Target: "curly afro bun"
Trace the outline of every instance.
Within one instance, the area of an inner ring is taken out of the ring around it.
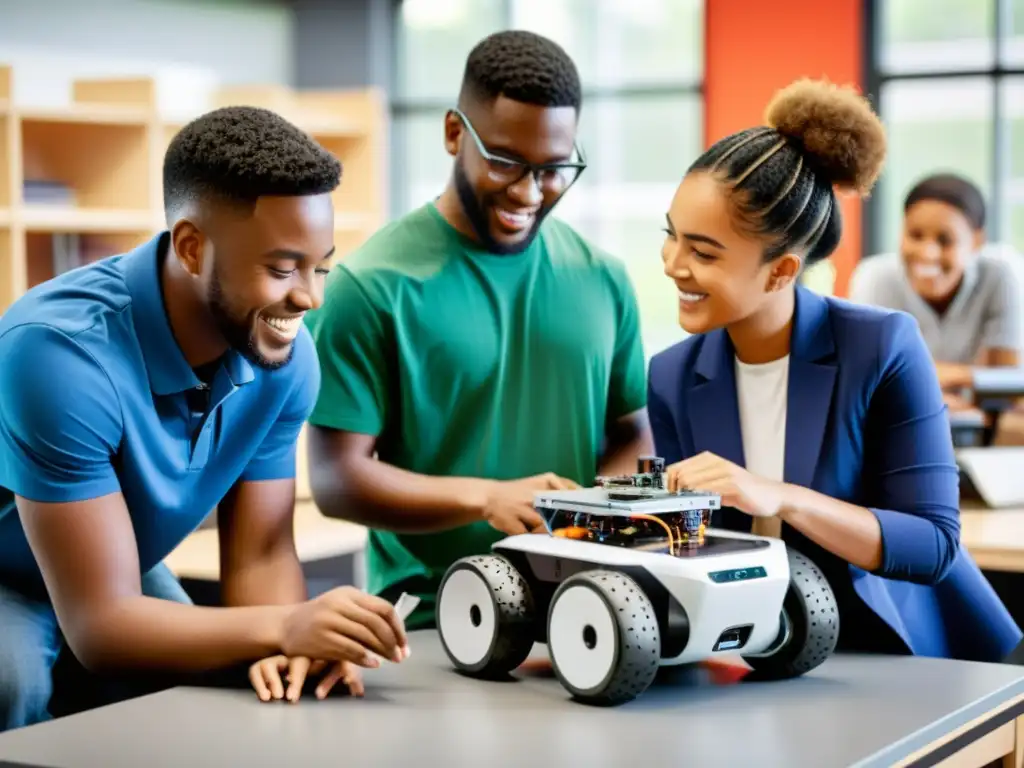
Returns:
[[[768,261],[788,252],[801,254],[808,265],[831,255],[840,242],[843,227],[842,208],[836,197],[836,189],[867,195],[879,177],[885,161],[887,145],[884,127],[866,100],[850,88],[839,87],[825,81],[801,79],[778,91],[766,109],[766,125],[755,126],[732,134],[716,142],[690,166],[690,171],[708,171],[725,184],[733,201],[736,223],[746,231],[764,237],[764,258]]]
[[[780,134],[798,143],[814,166],[838,188],[867,195],[874,185],[884,165],[887,143],[884,126],[867,101],[852,88],[839,86],[823,80],[801,79],[778,91],[765,110],[765,122]]]

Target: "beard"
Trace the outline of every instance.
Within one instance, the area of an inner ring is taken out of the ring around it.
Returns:
[[[208,308],[221,334],[227,342],[230,348],[238,352],[251,363],[264,370],[276,370],[290,363],[294,354],[294,343],[290,348],[287,356],[280,360],[270,360],[259,351],[255,328],[244,315],[240,316],[231,309],[215,266],[207,298]]]
[[[488,212],[492,206],[494,195],[481,198],[477,194],[464,171],[461,161],[456,161],[453,172],[456,192],[470,225],[484,249],[497,255],[515,255],[523,252],[532,244],[546,215],[553,209],[551,205],[544,206],[537,212],[533,225],[522,240],[509,244],[498,243],[491,234]]]

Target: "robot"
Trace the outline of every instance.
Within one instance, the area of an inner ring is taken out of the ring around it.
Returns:
[[[711,528],[711,515],[722,506],[720,496],[695,490],[668,491],[664,482],[664,459],[643,456],[634,475],[597,478],[592,488],[536,494],[534,505],[544,520],[548,532],[513,535],[493,545],[491,553],[459,559],[447,570],[437,594],[436,623],[444,650],[456,671],[482,679],[502,679],[526,660],[535,643],[545,643],[558,681],[579,702],[613,707],[635,699],[652,684],[660,667],[696,663],[724,654],[740,655],[752,669],[751,678],[776,680],[800,676],[820,666],[835,650],[840,622],[834,595],[823,573],[809,559],[777,539]]]

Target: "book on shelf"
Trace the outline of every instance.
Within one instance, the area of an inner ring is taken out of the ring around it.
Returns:
[[[26,205],[48,205],[73,206],[76,201],[73,189],[59,182],[29,179],[23,183],[23,199]]]
[[[56,276],[86,264],[82,253],[80,236],[76,233],[53,233],[52,238],[52,261],[53,275]]]

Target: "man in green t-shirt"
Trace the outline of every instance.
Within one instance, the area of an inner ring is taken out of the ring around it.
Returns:
[[[587,243],[565,223],[546,217],[585,167],[575,139],[581,100],[578,75],[572,60],[554,42],[524,31],[507,31],[483,39],[469,55],[457,107],[444,120],[444,146],[455,159],[453,177],[440,197],[383,228],[333,270],[326,284],[324,305],[309,318],[323,373],[319,399],[310,418],[309,452],[313,495],[323,513],[370,527],[367,556],[368,591],[394,599],[405,590],[423,600],[406,623],[410,629],[433,626],[436,591],[448,566],[460,557],[485,552],[501,536],[538,530],[544,525],[531,506],[535,490],[591,485],[596,473],[634,472],[638,455],[650,449],[645,407],[646,375],[635,295],[623,264]]]

